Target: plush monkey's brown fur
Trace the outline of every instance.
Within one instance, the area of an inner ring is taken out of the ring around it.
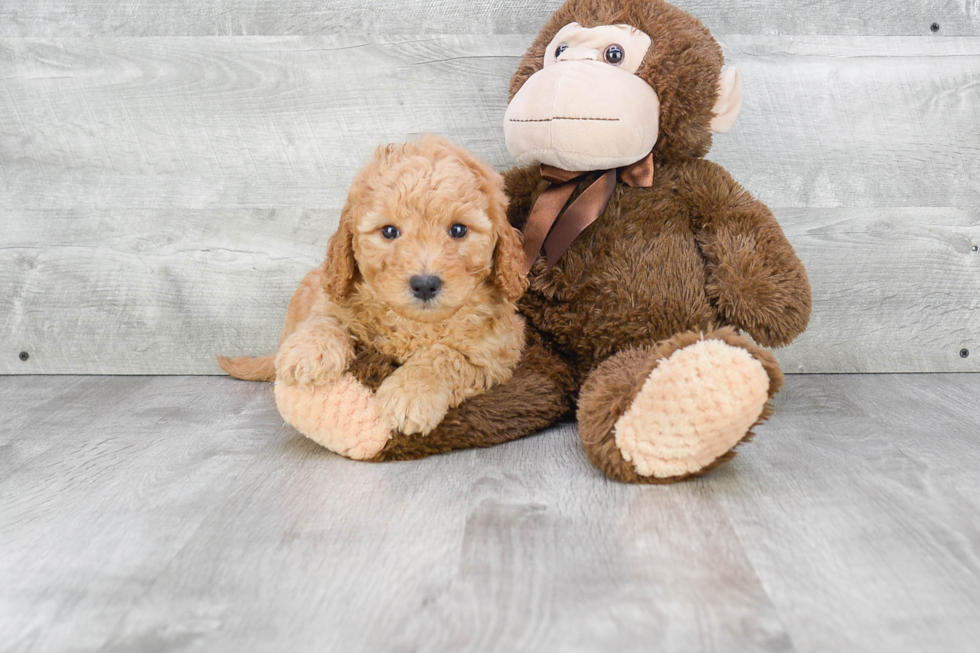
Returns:
[[[376,460],[414,458],[451,449],[484,446],[526,435],[559,420],[577,399],[581,438],[591,461],[611,478],[627,482],[656,483],[679,480],[695,473],[666,479],[638,475],[616,446],[612,430],[652,370],[671,353],[702,338],[716,339],[749,352],[769,374],[769,397],[782,385],[782,375],[773,356],[760,346],[785,346],[806,328],[812,306],[806,272],[769,210],[743,190],[724,169],[702,158],[711,145],[710,125],[723,59],[720,47],[698,20],[661,0],[569,0],[554,13],[523,59],[510,85],[511,98],[542,65],[544,49],[561,27],[574,21],[586,27],[625,23],[648,33],[653,43],[637,73],[657,91],[661,107],[660,135],[653,152],[657,172],[651,188],[632,188],[619,183],[603,215],[578,237],[551,272],[540,258],[530,273],[530,288],[518,306],[529,322],[528,352],[511,381],[457,407],[428,439],[396,435]],[[535,200],[547,186],[536,167],[513,169],[506,176],[510,223],[523,228]],[[361,378],[370,384],[374,364],[362,360]],[[703,473],[735,455],[729,451],[695,474]],[[583,177],[578,193],[600,173]],[[758,422],[768,418],[772,407],[767,405]],[[745,330],[756,342],[736,333]]]

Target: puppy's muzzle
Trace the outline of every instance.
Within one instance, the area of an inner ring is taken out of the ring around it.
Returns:
[[[442,286],[442,281],[439,277],[432,275],[418,275],[412,277],[409,282],[410,287],[414,296],[419,299],[424,301],[428,301],[434,298],[439,292]]]

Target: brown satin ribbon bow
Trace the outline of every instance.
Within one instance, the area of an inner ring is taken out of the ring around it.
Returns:
[[[588,173],[567,171],[547,165],[541,164],[541,177],[552,184],[536,199],[523,232],[526,263],[525,274],[531,270],[543,245],[547,256],[549,271],[577,237],[602,214],[608,204],[617,183],[617,176],[630,187],[651,187],[655,173],[652,152],[639,161],[621,168],[608,170],[592,183],[563,212],[562,210],[577,186],[577,179]]]

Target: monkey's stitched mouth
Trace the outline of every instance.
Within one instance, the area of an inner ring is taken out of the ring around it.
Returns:
[[[559,117],[536,119],[509,119],[510,122],[523,123],[548,122],[564,120],[571,121],[600,121],[617,122],[621,120],[617,118],[582,117],[569,117],[559,116]]]

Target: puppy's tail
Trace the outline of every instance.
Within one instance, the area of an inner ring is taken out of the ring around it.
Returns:
[[[222,356],[216,357],[220,367],[232,377],[249,381],[275,381],[276,376],[274,359],[276,353],[272,353],[259,357],[243,357],[229,358]]]

